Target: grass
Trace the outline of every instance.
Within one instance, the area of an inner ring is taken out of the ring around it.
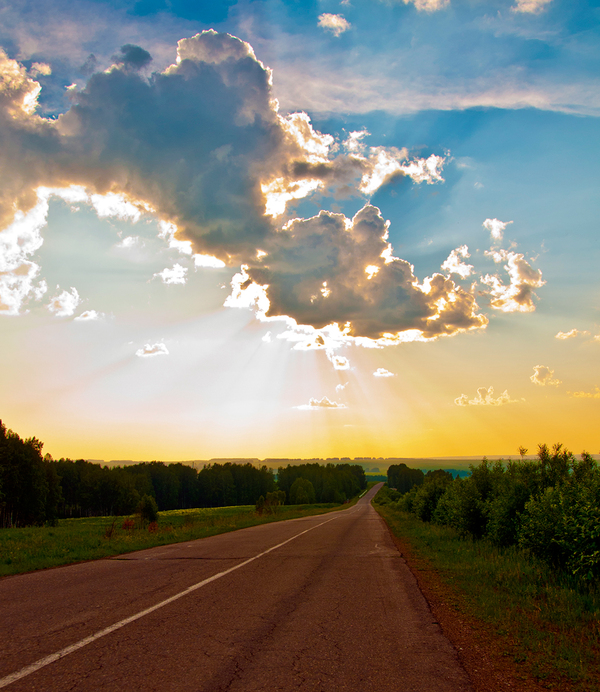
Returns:
[[[424,569],[433,569],[452,593],[452,605],[455,610],[485,624],[486,630],[493,635],[495,649],[527,669],[531,675],[550,689],[573,690],[580,692],[600,692],[600,589],[582,590],[580,585],[556,574],[546,565],[530,558],[515,548],[501,549],[484,540],[476,541],[461,538],[453,529],[422,522],[414,516],[385,505],[374,505],[395,535],[407,542]]]
[[[206,509],[177,510],[160,512],[157,525],[142,528],[133,517],[98,517],[59,520],[57,526],[0,529],[0,577],[90,560],[99,559],[157,546],[202,538],[255,525],[335,511],[349,505],[327,504],[280,507],[276,514],[257,515],[254,505]],[[135,528],[123,528],[133,524]]]

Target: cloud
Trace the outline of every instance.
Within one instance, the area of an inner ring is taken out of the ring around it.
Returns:
[[[538,365],[534,366],[534,374],[530,378],[531,382],[540,386],[559,386],[562,382],[557,379],[553,379],[554,374],[554,370],[552,370],[546,366],[542,365]]]
[[[533,14],[541,12],[552,0],[516,0],[516,4],[510,9],[516,13],[528,13]]]
[[[473,294],[454,284],[453,280],[436,273],[419,284],[409,263],[393,256],[388,241],[388,226],[375,206],[366,205],[351,220],[340,214],[322,211],[317,216],[307,219],[294,219],[286,225],[274,241],[267,257],[249,262],[232,281],[232,295],[228,305],[256,305],[264,318],[288,316],[300,325],[308,325],[318,330],[337,323],[345,336],[384,340],[393,343],[409,340],[429,339],[485,327],[488,319],[477,312],[478,307]]]
[[[463,279],[469,276],[473,273],[474,267],[465,263],[461,262],[460,257],[469,258],[468,247],[464,245],[452,251],[448,257],[441,266],[441,269],[446,271],[449,273],[453,273],[457,274]]]
[[[393,377],[397,376],[395,374],[389,371],[384,368],[380,367],[372,374],[376,377],[382,377],[384,378]]]
[[[45,63],[33,62],[29,71],[30,76],[34,77],[34,78],[40,75],[49,76],[52,72],[51,66]]]
[[[36,114],[39,86],[18,63],[0,52],[0,135],[7,144],[0,152],[0,174],[7,183],[0,188],[0,226],[5,270],[0,279],[0,309],[15,314],[44,291],[44,283],[35,284],[40,268],[31,259],[42,243],[40,231],[46,222],[49,196],[58,195],[72,204],[91,204],[99,216],[116,217],[133,223],[150,214],[158,220],[160,237],[173,249],[193,259],[196,267],[241,267],[232,280],[227,306],[253,308],[261,320],[285,320],[287,339],[325,349],[335,369],[349,369],[349,359],[333,354],[341,344],[376,346],[434,339],[487,327],[488,321],[476,302],[475,287],[461,288],[449,275],[467,278],[473,269],[461,259],[469,256],[467,245],[456,248],[441,267],[445,272],[418,279],[410,262],[395,256],[388,240],[389,224],[375,207],[363,200],[399,177],[417,184],[441,184],[445,156],[411,157],[406,148],[369,147],[366,130],[352,131],[343,142],[316,130],[305,113],[280,114],[272,92],[272,72],[257,59],[251,46],[235,37],[210,30],[178,42],[176,63],[148,76],[133,68],[146,65],[149,58],[139,46],[124,44],[115,66],[91,76],[86,86],[72,94],[72,107],[55,121]],[[505,264],[511,282],[506,286],[497,275],[482,277],[494,310],[528,312],[534,310],[534,289],[544,284],[540,275],[518,253],[495,249],[488,255]],[[353,194],[365,205],[351,218],[324,210],[311,218],[294,218],[293,207],[297,200],[320,194]],[[166,283],[185,283],[187,268],[178,263],[154,275]],[[487,219],[498,241],[506,223]],[[120,245],[127,248],[134,242],[125,238]]]
[[[114,56],[113,58],[117,64],[121,64],[136,70],[146,67],[152,60],[152,56],[145,50],[137,45],[129,44],[125,44],[120,49],[120,55]]]
[[[226,266],[224,262],[213,256],[198,254],[193,255],[194,263],[195,267],[208,268],[221,268]]]
[[[325,395],[320,401],[315,398],[311,398],[308,404],[300,405],[294,408],[301,410],[337,410],[346,408],[345,404],[329,400]]]
[[[333,365],[335,370],[346,370],[350,369],[350,362],[347,357],[335,355],[331,350],[327,349],[326,353],[328,358]]]
[[[342,14],[334,14],[326,13],[319,16],[318,25],[323,28],[332,32],[337,37],[352,27]]]
[[[157,343],[152,345],[147,344],[142,348],[138,349],[135,354],[136,356],[145,358],[148,357],[152,357],[162,355],[168,355],[169,351],[164,343]]]
[[[464,406],[473,405],[477,406],[481,405],[490,406],[499,406],[510,403],[517,403],[518,400],[511,399],[506,389],[499,397],[494,398],[493,393],[494,392],[493,387],[490,386],[489,388],[483,387],[477,389],[477,396],[473,399],[469,399],[467,395],[463,394],[455,399],[454,402],[457,406]]]
[[[341,392],[347,387],[348,383],[347,382],[343,384],[340,384],[336,385],[336,392]]]
[[[560,331],[556,334],[555,338],[561,340],[565,340],[573,338],[580,336],[590,336],[590,331],[581,331],[575,328],[574,328],[567,332]]]
[[[171,269],[167,268],[160,272],[155,273],[152,277],[160,277],[164,284],[185,284],[187,279],[186,276],[188,269],[176,262]]]
[[[281,116],[271,91],[272,72],[257,60],[250,45],[234,37],[209,30],[178,42],[177,61],[162,72],[154,73],[150,79],[127,67],[137,54],[131,47],[123,49],[122,62],[90,77],[86,87],[72,94],[72,107],[55,121],[35,114],[40,87],[17,62],[0,53],[0,133],[7,144],[0,155],[0,173],[6,182],[0,191],[0,229],[15,219],[15,208],[26,214],[36,203],[39,186],[55,189],[77,186],[101,216],[115,216],[135,221],[144,213],[153,213],[160,219],[161,235],[181,252],[213,257],[230,266],[240,263],[262,246],[266,251],[279,230],[273,221],[294,201],[314,192],[343,186],[357,194],[371,194],[395,175],[410,176],[415,182],[440,182],[443,157],[410,160],[404,150],[367,149],[365,155],[333,147],[334,138],[315,131],[304,112]]]
[[[592,392],[579,391],[575,392],[569,392],[570,396],[574,398],[600,399],[600,387],[596,386],[594,391]]]
[[[41,230],[47,222],[48,204],[46,197],[38,197],[36,205],[26,214],[20,211],[15,212],[13,222],[0,233],[0,314],[19,315],[29,297],[39,301],[47,290],[47,284],[43,281],[36,282],[40,272],[40,266],[30,259],[43,243]]]
[[[504,231],[509,224],[514,223],[511,221],[507,222],[503,222],[495,218],[491,219],[487,218],[483,223],[483,227],[487,229],[490,233],[493,241],[501,242],[503,239],[503,235]]]
[[[408,5],[412,3],[418,11],[433,12],[446,8],[450,5],[450,0],[403,0],[404,4]]]
[[[535,301],[536,296],[534,289],[544,285],[541,271],[532,268],[530,264],[524,259],[524,255],[504,250],[493,250],[485,252],[485,255],[492,258],[495,263],[506,262],[504,269],[508,272],[510,280],[509,285],[505,285],[497,275],[487,274],[479,278],[481,282],[489,287],[490,303],[491,307],[503,312],[533,312],[535,308]]]
[[[76,288],[71,287],[71,291],[64,290],[59,294],[53,297],[47,307],[56,317],[63,317],[72,316],[80,303],[81,299]]]
[[[142,242],[139,236],[128,236],[124,238],[118,243],[117,243],[116,247],[128,249],[132,248],[138,245]]]
[[[76,321],[99,321],[105,317],[104,313],[100,313],[95,310],[87,310],[82,313],[78,316],[73,319]]]

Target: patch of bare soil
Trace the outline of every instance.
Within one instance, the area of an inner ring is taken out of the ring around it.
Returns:
[[[427,561],[417,556],[406,541],[393,535],[390,530],[390,535],[417,581],[435,618],[439,623],[444,633],[456,648],[460,661],[470,678],[476,692],[546,692],[551,689],[567,692],[572,688],[563,681],[556,680],[540,682],[534,679],[515,659],[519,653],[516,644],[504,640],[500,643],[498,638],[490,626],[466,614],[461,598],[448,584],[444,583],[438,573],[430,567]]]

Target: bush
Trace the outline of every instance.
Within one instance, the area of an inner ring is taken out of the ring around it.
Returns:
[[[139,502],[137,509],[137,513],[140,517],[143,524],[156,522],[158,518],[158,507],[155,500],[152,496],[145,494]]]

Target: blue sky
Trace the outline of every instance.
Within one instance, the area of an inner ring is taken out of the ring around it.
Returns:
[[[240,457],[516,455],[518,446],[562,442],[575,451],[599,452],[597,425],[600,404],[599,177],[599,8],[597,3],[560,0],[437,0],[176,2],[65,2],[0,2],[0,330],[0,416],[22,435],[37,435],[55,457],[166,459]]]

